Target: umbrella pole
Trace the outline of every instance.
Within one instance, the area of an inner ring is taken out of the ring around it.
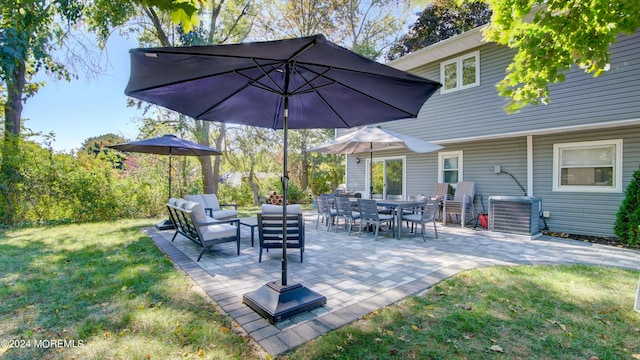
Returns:
[[[267,319],[272,324],[300,313],[326,304],[326,297],[298,283],[291,285],[287,285],[287,258],[286,254],[287,234],[287,193],[288,185],[287,162],[288,140],[288,90],[290,67],[287,63],[285,67],[285,77],[283,127],[284,134],[283,175],[281,179],[283,190],[283,214],[282,235],[283,239],[282,254],[282,273],[280,285],[276,281],[268,283],[254,291],[243,294],[243,302],[252,309]]]
[[[370,141],[370,199],[373,199],[373,182],[372,184],[373,177],[372,173],[373,167],[372,145],[372,144]]]
[[[172,164],[171,159],[172,161],[171,150],[170,148],[169,153],[169,173],[168,186],[168,190],[169,198],[171,198],[172,188],[171,184],[172,185],[171,181],[172,175],[171,170]]]
[[[283,191],[283,219],[282,230],[283,238],[281,268],[281,284],[283,287],[287,286],[287,257],[286,253],[287,245],[287,202],[288,180],[287,168],[288,166],[287,162],[288,142],[288,96],[284,95],[284,116],[283,125],[284,135],[283,144],[284,142],[283,167],[282,185]],[[285,83],[288,84],[288,80],[289,70],[286,73]]]

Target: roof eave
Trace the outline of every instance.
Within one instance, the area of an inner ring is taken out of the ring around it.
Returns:
[[[485,40],[482,32],[488,25],[484,25],[454,36],[411,53],[389,62],[386,64],[392,67],[405,71],[419,67],[474,48],[484,44]]]

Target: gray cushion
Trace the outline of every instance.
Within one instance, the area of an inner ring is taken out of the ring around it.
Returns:
[[[214,219],[226,219],[233,218],[237,217],[238,213],[238,211],[233,209],[229,210],[222,210],[212,211],[212,215]]]
[[[280,205],[268,204],[262,204],[261,208],[261,212],[264,214],[282,214],[284,208]],[[293,204],[295,205],[288,205],[287,208],[287,214],[300,214],[302,213],[302,209],[301,205],[297,204]]]
[[[209,241],[222,238],[235,237],[237,233],[236,227],[232,225],[228,224],[215,224],[213,225],[209,225],[200,229],[202,233],[203,239],[205,241]]]
[[[210,222],[210,218],[206,216],[203,206],[199,203],[194,201],[188,201],[183,205],[183,209],[191,211],[193,216],[196,223],[205,223]]]
[[[205,205],[204,198],[203,200],[202,195],[197,194],[195,195],[185,195],[185,199],[188,201],[192,201],[197,202],[203,205],[203,207],[207,207]]]
[[[220,207],[219,202],[216,195],[214,194],[202,194],[201,197],[202,197],[205,208],[210,208],[214,211],[220,210]]]

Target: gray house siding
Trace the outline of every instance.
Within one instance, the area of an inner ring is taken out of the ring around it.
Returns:
[[[613,229],[617,213],[632,175],[640,163],[640,32],[622,37],[612,46],[611,69],[596,79],[576,68],[568,73],[564,83],[551,86],[551,103],[545,106],[531,106],[514,115],[507,115],[502,108],[507,101],[496,94],[495,84],[502,79],[513,54],[511,50],[491,44],[484,44],[452,56],[415,68],[410,71],[431,79],[440,81],[440,62],[475,51],[480,51],[480,86],[445,94],[436,93],[426,102],[417,118],[384,123],[383,127],[442,145],[444,152],[463,151],[463,180],[476,182],[476,211],[482,211],[481,198],[486,206],[490,195],[523,195],[526,190],[542,198],[543,210],[551,212],[547,220],[550,231],[601,236],[615,236]],[[609,140],[623,139],[623,158],[622,191],[618,193],[578,192],[565,192],[553,191],[553,145],[557,143]],[[438,174],[438,152],[426,154],[406,154],[406,194],[430,193]],[[351,168],[356,163],[347,161],[348,188],[364,185],[366,170],[363,156],[357,171]],[[527,156],[527,135],[532,135],[532,189],[528,189]],[[508,174],[495,174],[494,168],[498,164],[503,171],[511,173],[524,188],[524,192]],[[387,156],[374,152],[374,156]]]
[[[480,86],[445,94],[436,93],[427,101],[416,119],[401,120],[387,123],[384,126],[396,131],[404,132],[429,141],[440,141],[525,131],[533,131],[548,128],[627,120],[640,117],[640,57],[637,52],[640,45],[640,32],[629,36],[624,36],[612,47],[611,70],[597,78],[576,69],[568,73],[564,83],[551,86],[551,102],[545,106],[533,106],[527,107],[517,114],[510,115],[501,110],[506,100],[498,96],[495,90],[495,84],[501,80],[512,56],[512,50],[493,44],[487,44],[467,52],[480,51]],[[411,71],[417,74],[435,80],[440,80],[440,61]],[[415,131],[418,127],[423,131]]]
[[[546,220],[550,230],[574,234],[583,234],[601,236],[615,236],[613,229],[617,212],[624,197],[624,192],[630,181],[634,170],[638,169],[640,162],[640,127],[629,127],[606,130],[573,132],[555,135],[534,137],[534,195],[542,198],[544,210],[551,211],[551,216]],[[623,170],[622,179],[623,191],[618,193],[553,192],[552,188],[553,144],[558,143],[603,140],[623,139]]]

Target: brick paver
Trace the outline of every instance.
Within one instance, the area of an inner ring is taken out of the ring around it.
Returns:
[[[316,214],[306,214],[306,249],[303,263],[299,263],[299,251],[292,249],[288,251],[288,284],[299,282],[327,297],[327,305],[272,325],[252,310],[242,303],[242,295],[280,277],[281,267],[281,251],[263,252],[263,262],[258,264],[258,246],[251,248],[249,228],[242,227],[241,255],[236,257],[235,242],[215,246],[216,253],[206,252],[200,262],[195,262],[200,250],[195,244],[180,235],[171,243],[172,231],[159,231],[154,228],[146,229],[159,248],[179,266],[230,316],[268,353],[276,355],[286,352],[329,331],[345,325],[375,310],[427,289],[442,280],[468,269],[495,265],[580,263],[584,264],[628,268],[640,270],[640,251],[629,250],[571,240],[543,236],[534,240],[523,236],[466,229],[438,224],[438,239],[429,238],[424,243],[421,236],[409,235],[397,240],[389,234],[380,236],[376,242],[371,234],[348,236],[345,230],[327,232],[322,228],[315,230]]]

